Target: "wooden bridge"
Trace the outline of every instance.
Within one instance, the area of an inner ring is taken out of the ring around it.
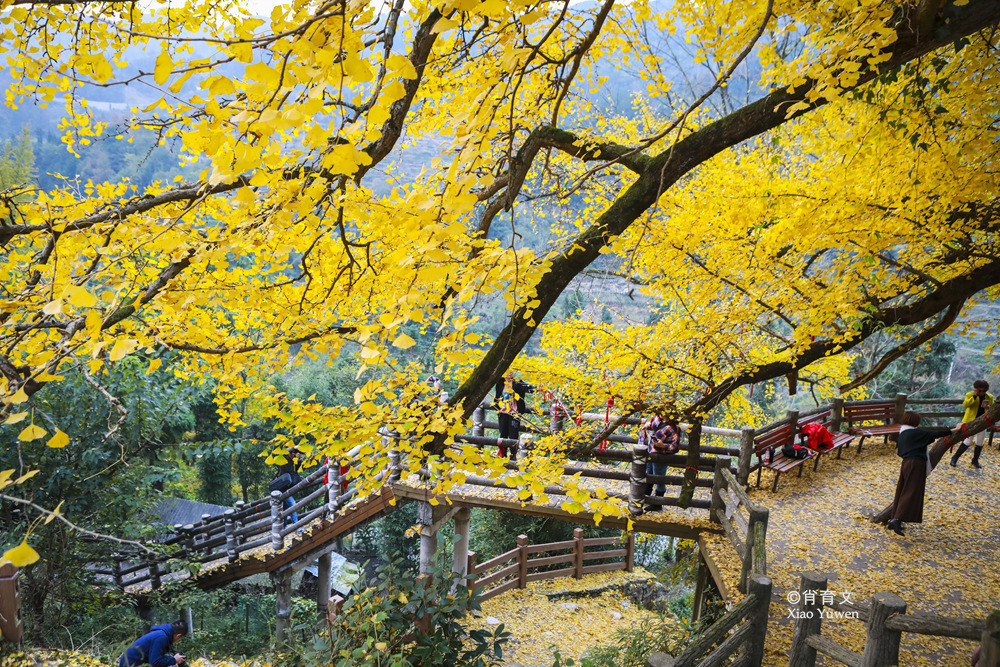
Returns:
[[[475,412],[472,433],[456,437],[457,442],[487,448],[504,446],[516,452],[516,459],[503,463],[508,473],[496,479],[467,474],[464,485],[435,496],[431,469],[407,473],[393,443],[394,433],[384,433],[382,468],[375,478],[382,488],[363,499],[340,474],[341,462],[320,466],[291,489],[247,504],[241,503],[217,517],[205,517],[196,525],[174,526],[173,535],[163,543],[170,553],[160,556],[119,555],[111,568],[97,569],[98,576],[128,594],[141,595],[191,575],[187,564],[198,564],[193,580],[202,589],[211,589],[251,575],[268,573],[276,586],[279,636],[287,630],[290,611],[292,573],[319,559],[319,610],[326,613],[329,599],[330,554],[338,538],[408,502],[417,502],[421,571],[426,572],[437,549],[437,531],[449,520],[455,521],[454,570],[462,576],[476,575],[493,584],[496,573],[475,564],[468,551],[468,526],[471,507],[498,509],[580,523],[594,523],[595,515],[588,509],[573,514],[562,507],[567,489],[560,481],[545,488],[545,497],[521,500],[509,477],[522,471],[532,451],[531,439],[501,440],[483,435],[496,424],[485,421],[485,407]],[[770,600],[770,582],[766,576],[767,510],[751,500],[745,489],[751,472],[765,463],[753,444],[760,434],[789,423],[793,428],[800,416],[790,412],[786,418],[761,429],[701,429],[707,438],[700,447],[694,497],[684,510],[678,506],[683,474],[646,475],[648,457],[674,470],[687,468],[686,448],[673,455],[650,454],[627,435],[612,433],[606,450],[571,445],[561,471],[566,484],[581,482],[628,507],[626,516],[604,516],[600,525],[641,532],[698,540],[702,552],[695,602],[696,615],[711,580],[733,608],[721,621],[722,637],[734,629],[739,630],[701,661],[689,650],[680,664],[718,664],[719,656],[742,655],[738,664],[754,664],[762,646],[755,637]],[[709,534],[721,534],[743,563],[738,591],[728,589],[702,538]],[[540,414],[551,418],[549,434],[563,429],[560,412],[548,409]],[[837,418],[853,404],[840,402],[826,408]],[[663,497],[649,495],[652,485],[663,483],[670,489]],[[360,456],[361,445],[347,453],[346,464]],[[906,402],[898,398],[890,404],[900,413]],[[588,421],[606,420],[606,415],[582,415]],[[696,642],[694,649],[713,646],[714,642]],[[507,563],[503,568],[521,570],[523,565]],[[301,498],[290,507],[283,507],[288,498]],[[627,419],[623,424],[637,424],[639,419]],[[302,517],[292,524],[293,513]],[[954,399],[934,402],[955,403]]]

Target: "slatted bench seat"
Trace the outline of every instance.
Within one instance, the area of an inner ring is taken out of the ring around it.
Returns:
[[[759,458],[757,482],[757,487],[760,487],[762,469],[766,467],[775,473],[772,492],[776,491],[781,472],[789,472],[797,467],[799,468],[799,477],[804,469],[800,466],[816,454],[808,449],[809,456],[802,459],[794,459],[784,456],[781,449],[784,445],[793,443],[797,428],[788,422],[755,437],[754,442],[754,451]]]
[[[843,411],[843,419],[849,423],[850,429],[860,436],[856,453],[860,454],[865,438],[882,436],[887,444],[889,435],[895,435],[899,433],[902,425],[895,422],[896,414],[895,404],[891,402],[876,403],[853,405],[845,405]],[[854,428],[854,423],[861,423],[871,421],[884,421],[884,425],[868,426]]]
[[[814,467],[814,471],[817,471],[822,455],[836,451],[838,460],[841,458],[841,448],[849,443],[856,437],[854,434],[837,431],[832,428],[833,420],[832,409],[828,409],[815,414],[800,418],[797,422],[798,434],[803,441],[808,439],[802,431],[803,427],[811,423],[817,423],[827,428],[830,432],[832,436],[832,446],[817,452],[815,457]]]

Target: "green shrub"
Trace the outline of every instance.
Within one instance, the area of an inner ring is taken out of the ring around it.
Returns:
[[[481,608],[478,597],[465,586],[457,585],[454,574],[443,569],[432,572],[428,583],[403,567],[398,559],[377,570],[376,580],[356,595],[351,596],[331,627],[296,647],[289,659],[306,666],[333,665],[340,667],[367,665],[382,667],[421,667],[461,665],[472,667],[487,667],[501,663],[504,645],[510,636],[501,624],[491,633],[484,630],[467,631],[461,623],[466,615]],[[307,624],[304,632],[309,633],[314,626]],[[303,631],[301,626],[295,629],[297,635]]]

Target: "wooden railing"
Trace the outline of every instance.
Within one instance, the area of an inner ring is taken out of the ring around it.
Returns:
[[[977,667],[1000,667],[1000,610],[993,611],[986,620],[918,614],[906,614],[907,603],[893,593],[879,593],[861,604],[835,600],[837,596],[827,591],[827,576],[808,572],[802,574],[790,655],[790,665],[797,667],[814,667],[818,653],[852,667],[888,667],[898,665],[901,636],[903,632],[933,636],[957,638],[981,642],[981,653]],[[866,639],[863,653],[854,652],[821,633],[823,617],[857,620],[866,624]]]
[[[660,653],[650,657],[648,664],[660,667],[720,667],[724,665],[737,665],[741,667],[759,667],[762,663],[772,586],[771,580],[767,577],[766,536],[769,511],[751,501],[747,493],[730,470],[726,459],[719,459],[713,488],[711,518],[719,523],[742,562],[739,591],[747,595],[718,620],[695,637],[684,651],[674,658]]]
[[[357,496],[355,487],[341,492],[340,466],[336,463],[321,466],[285,492],[272,492],[269,497],[235,507],[215,516],[204,515],[197,525],[174,526],[174,534],[162,543],[166,547],[174,547],[168,556],[115,554],[112,568],[93,568],[94,574],[110,577],[118,589],[148,583],[152,590],[160,588],[167,571],[167,561],[202,564],[225,559],[232,564],[244,553],[268,545],[275,551],[283,550],[287,537],[319,518],[332,518]],[[300,496],[288,509],[284,507],[285,499]],[[390,472],[387,467],[375,477],[380,481]],[[289,522],[293,514],[300,514],[296,523]]]
[[[534,545],[528,544],[528,536],[518,535],[516,548],[477,565],[475,552],[468,554],[467,574],[477,577],[472,586],[480,591],[483,602],[513,588],[525,588],[529,582],[569,577],[578,579],[587,574],[621,570],[632,572],[634,565],[634,545],[633,536],[605,538],[583,538],[583,529],[576,528],[572,540]],[[587,565],[588,561],[611,560],[611,562]]]

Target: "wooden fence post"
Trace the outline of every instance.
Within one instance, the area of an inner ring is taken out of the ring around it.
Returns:
[[[625,557],[625,572],[632,572],[634,569],[634,533],[629,533],[626,538],[625,543],[626,556]]]
[[[161,578],[160,574],[159,563],[157,559],[155,557],[148,559],[147,566],[150,577],[151,585],[151,589],[155,591],[159,589],[161,585]]]
[[[871,603],[866,641],[860,667],[892,667],[899,664],[899,647],[901,636],[901,630],[892,630],[886,627],[885,622],[892,615],[905,613],[907,607],[906,602],[894,594],[885,592],[881,592],[873,596]]]
[[[246,503],[242,501],[237,501],[235,505],[236,512],[234,529],[237,533],[242,530],[244,526],[244,512],[246,505]],[[243,536],[237,535],[236,540],[237,547],[246,541]]]
[[[756,574],[749,580],[748,591],[756,600],[756,604],[748,616],[747,621],[752,628],[744,645],[744,654],[750,659],[744,662],[750,665],[761,665],[763,661],[772,589],[772,580],[766,576]]]
[[[550,404],[550,432],[553,433],[561,432],[564,427],[564,415],[563,410],[556,407],[562,405],[557,401],[552,401]]]
[[[335,520],[339,507],[340,481],[340,464],[336,461],[331,461],[328,467],[326,475],[326,514],[332,524]]]
[[[632,461],[628,507],[629,512],[635,517],[643,514],[646,491],[646,459],[648,455],[648,451],[645,446],[636,444],[632,448]]]
[[[744,553],[743,564],[740,569],[740,592],[746,592],[747,581],[752,574],[766,574],[767,570],[766,554],[767,550],[767,522],[770,512],[765,509],[754,508],[750,510],[750,520],[747,524],[747,540],[744,546]],[[754,569],[754,563],[759,563],[761,567]]]
[[[832,399],[831,430],[833,432],[839,431],[843,423],[844,405],[844,397],[837,397]]]
[[[112,568],[115,587],[120,591],[124,589],[121,571],[121,555],[117,552],[112,554]]]
[[[235,509],[229,508],[224,513],[224,526],[226,541],[227,560],[231,563],[236,561],[237,557],[235,529]]]
[[[518,558],[518,588],[525,589],[527,584],[527,565],[528,555],[527,551],[528,543],[528,537],[522,534],[517,536]]]
[[[194,528],[195,528],[194,524],[186,524],[183,528],[184,539],[182,543],[188,554],[192,555],[195,553],[196,545],[198,538],[195,533]]]
[[[823,607],[822,592],[827,590],[828,580],[826,576],[815,572],[803,572],[801,576],[800,591],[801,597],[796,611],[798,615],[795,622],[792,638],[789,660],[789,664],[798,667],[814,667],[817,654],[816,649],[810,646],[806,641],[809,636],[821,634],[821,625],[822,621],[821,612]]]
[[[718,513],[725,513],[725,508],[722,497],[722,491],[725,479],[722,473],[722,469],[729,469],[730,465],[730,459],[725,457],[715,457],[710,513],[710,520],[715,523],[722,523],[718,517]]]
[[[485,420],[485,406],[481,404],[473,410],[473,420],[472,435],[480,437],[484,436],[485,432],[484,422]]]
[[[18,578],[19,570],[9,561],[0,567],[0,638],[9,643],[20,644],[23,640],[24,635],[21,607],[21,597]]]
[[[583,539],[584,532],[582,528],[575,528],[573,532],[574,548],[573,546],[574,560],[574,578],[578,579],[582,578],[584,548]]]
[[[700,620],[704,609],[704,602],[708,585],[708,581],[710,574],[703,554],[699,552],[698,556],[695,588],[692,600],[691,622],[695,623]]]
[[[985,626],[982,634],[980,659],[977,667],[995,667],[1000,666],[1000,610],[994,610],[986,619]]]
[[[747,486],[749,477],[752,458],[754,451],[754,445],[755,429],[751,427],[744,427],[741,429],[740,442],[740,451],[737,466],[737,472],[736,477],[738,482],[743,486]]]
[[[525,470],[526,463],[526,459],[534,445],[529,434],[520,434],[516,455],[516,461],[521,471]]]
[[[202,536],[201,543],[201,551],[206,554],[209,553],[209,548],[205,544],[209,541],[208,532],[208,524],[212,516],[206,513],[201,515],[201,520],[199,524],[199,532]]]
[[[908,395],[901,393],[897,393],[894,400],[895,415],[894,422],[898,424],[902,422],[902,417],[906,410],[906,406]]]
[[[282,535],[283,524],[281,516],[282,505],[281,492],[277,491],[272,491],[270,495],[271,523],[271,540],[272,548],[275,552],[283,550],[284,546],[284,539]]]
[[[394,448],[389,451],[390,466],[389,483],[394,484],[400,481],[402,473],[401,456],[400,452]]]
[[[466,575],[465,583],[466,587],[473,589],[475,585],[473,578],[478,574],[476,570],[477,564],[477,554],[473,551],[469,551],[467,556]]]

